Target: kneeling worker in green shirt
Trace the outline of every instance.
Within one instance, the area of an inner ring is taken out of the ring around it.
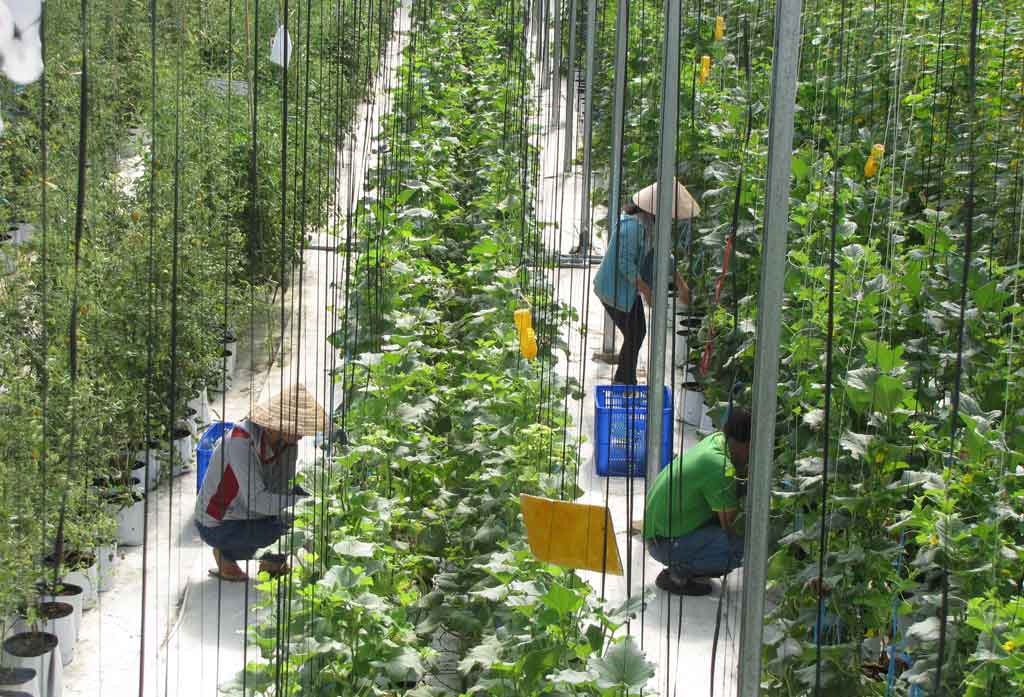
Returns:
[[[673,460],[655,479],[648,492],[643,532],[652,557],[666,566],[656,579],[656,585],[663,590],[682,595],[704,595],[712,592],[708,577],[723,576],[742,564],[743,540],[733,530],[738,508],[736,479],[727,471],[730,460],[740,478],[745,478],[747,473],[751,424],[750,412],[734,408],[722,431],[709,436]]]

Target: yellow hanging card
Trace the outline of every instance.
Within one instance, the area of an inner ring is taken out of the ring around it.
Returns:
[[[531,551],[537,559],[572,569],[584,569],[616,575],[623,573],[610,513],[606,507],[562,501],[526,495],[520,495],[521,507]]]
[[[711,57],[708,55],[703,55],[701,59],[701,67],[700,74],[698,79],[700,84],[703,84],[710,75],[711,67]]]
[[[714,40],[723,40],[725,33],[725,23],[724,16],[717,16],[716,19],[714,33]]]

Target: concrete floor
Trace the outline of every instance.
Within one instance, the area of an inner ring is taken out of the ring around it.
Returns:
[[[141,641],[143,547],[122,550],[114,590],[101,595],[99,607],[85,614],[76,659],[65,672],[65,694],[74,697],[139,694],[140,664],[145,670],[141,694],[150,697],[218,697],[218,688],[234,679],[246,661],[256,660],[259,653],[246,643],[243,629],[261,620],[254,608],[259,593],[254,584],[224,584],[206,575],[213,560],[198,538],[190,518],[195,498],[195,472],[164,483],[150,495],[149,530],[146,565],[145,646]],[[580,501],[610,505],[621,557],[628,562],[629,576],[600,578],[600,574],[580,573],[599,592],[615,602],[650,588],[653,596],[640,620],[629,625],[658,671],[649,687],[661,695],[705,695],[714,681],[716,694],[734,694],[739,594],[737,573],[710,597],[679,600],[654,589],[653,579],[661,567],[645,554],[639,539],[628,537],[628,519],[642,517],[643,479],[599,478],[594,472],[591,443],[582,443],[579,486],[585,492]],[[333,282],[344,277],[344,255],[310,249],[284,301],[290,319],[281,336],[266,336],[268,330],[258,327],[242,336],[232,389],[211,399],[212,418],[232,420],[244,416],[265,391],[273,391],[282,382],[301,381],[327,405],[337,405],[328,373],[336,356],[324,340],[336,327],[339,296]],[[589,359],[603,345],[603,311],[589,288],[593,268],[558,269],[549,275],[559,299],[578,308],[582,322],[566,328],[565,337],[571,347],[569,359],[555,368],[559,374],[574,376],[585,384],[586,400],[568,404],[570,413],[583,416],[578,430],[590,440],[593,433],[593,385],[610,382],[612,368]],[[580,216],[581,178],[579,168],[563,173],[564,111],[568,85],[562,84],[562,118],[556,127],[540,129],[535,140],[542,154],[537,204],[549,248],[565,252],[575,244]],[[374,161],[373,142],[381,116],[389,109],[389,91],[409,29],[408,7],[404,5],[398,18],[400,28],[388,49],[388,75],[378,83],[375,99],[360,110],[351,140],[339,155],[339,211],[360,198],[363,175]],[[687,405],[700,422],[699,395],[680,392],[675,395],[675,443],[688,447],[699,439],[695,427],[680,420]],[[549,124],[551,92],[538,91],[536,123]],[[722,621],[714,676],[711,670],[714,631],[721,600]],[[317,246],[335,246],[341,239],[321,232],[310,241]],[[307,438],[300,459],[311,460],[316,450]],[[329,230],[343,236],[344,230],[333,213]],[[646,346],[640,364],[646,369]]]

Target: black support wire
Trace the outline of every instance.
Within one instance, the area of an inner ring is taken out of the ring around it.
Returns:
[[[968,70],[968,126],[970,133],[968,140],[968,187],[964,206],[965,212],[964,258],[962,264],[955,372],[950,414],[950,440],[949,459],[950,465],[958,459],[956,441],[959,428],[959,414],[963,368],[963,357],[966,334],[966,308],[968,300],[969,274],[974,251],[973,247],[976,173],[975,153],[976,85],[979,12],[979,0],[972,0],[971,5]],[[937,652],[937,663],[933,691],[935,695],[943,695],[942,675],[947,643],[949,604],[949,559],[948,546],[949,528],[947,515],[941,531],[943,550],[943,563],[941,597],[939,610],[941,621]]]
[[[825,594],[824,570],[828,554],[828,519],[827,515],[832,413],[831,407],[834,360],[835,292],[836,246],[839,217],[839,200],[838,196],[841,172],[840,149],[843,80],[840,75],[839,87],[836,91],[836,114],[840,119],[835,136],[833,155],[831,218],[829,244],[828,307],[824,386],[824,408],[823,431],[824,436],[820,510],[820,527],[817,586],[816,591],[815,674],[814,695],[822,695],[822,620]],[[846,0],[841,0],[840,9],[838,64],[843,71],[846,54],[845,30],[846,26]]]
[[[150,133],[148,203],[147,317],[147,346],[143,436],[147,473],[155,464],[152,460],[153,425],[155,414],[153,377],[155,370],[155,337],[156,325],[155,306],[156,302],[155,275],[156,206],[155,202],[156,180],[156,151],[158,140],[156,125],[157,111],[157,80],[156,57],[157,44],[156,23],[156,0],[149,1],[150,94]],[[146,611],[148,600],[149,522],[150,496],[145,496],[143,506],[143,537],[140,609],[139,665],[138,697],[145,697],[145,643],[147,634]]]

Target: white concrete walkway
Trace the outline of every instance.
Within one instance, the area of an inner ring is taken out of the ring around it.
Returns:
[[[649,686],[665,697],[708,696],[714,681],[714,695],[735,695],[740,593],[740,572],[731,573],[724,588],[716,581],[712,596],[680,598],[656,589],[654,579],[663,567],[646,554],[640,536],[629,536],[629,521],[643,518],[644,478],[597,477],[594,462],[594,386],[611,383],[614,367],[594,361],[591,357],[603,348],[604,310],[591,288],[597,265],[587,268],[559,268],[549,274],[559,300],[576,308],[581,320],[564,328],[563,338],[571,348],[568,363],[562,360],[555,370],[559,375],[577,378],[585,388],[583,404],[571,400],[567,410],[576,419],[583,418],[576,426],[587,442],[581,444],[578,483],[583,492],[579,502],[608,506],[612,514],[621,559],[630,561],[627,575],[602,578],[600,573],[580,572],[582,577],[611,600],[619,601],[647,590],[654,595],[640,621],[628,627],[657,668],[656,677]],[[553,90],[541,89],[546,81],[538,79],[537,112],[534,119],[541,132],[535,142],[541,154],[537,208],[548,249],[567,254],[578,240],[582,206],[582,167],[564,172],[566,101],[577,98],[575,85],[562,81],[560,119],[553,120]],[[712,428],[700,393],[674,389],[674,415],[673,450],[690,447]],[[673,349],[674,330],[666,341],[667,362],[665,383],[680,386],[686,369],[676,365],[674,377],[667,366],[684,361],[686,343],[677,339]],[[638,373],[641,383],[646,381],[651,332],[649,312],[647,340],[641,351]],[[581,152],[583,124],[581,107],[575,111],[573,152]],[[600,254],[606,241],[594,234],[594,254]],[[720,600],[722,613],[716,653],[715,630]],[[593,219],[603,219],[607,212],[602,206],[594,211]],[[542,75],[540,65],[535,63],[535,74]],[[621,342],[621,335],[615,336],[616,348]],[[716,664],[712,674],[712,653]],[[684,423],[684,413],[691,423]]]

